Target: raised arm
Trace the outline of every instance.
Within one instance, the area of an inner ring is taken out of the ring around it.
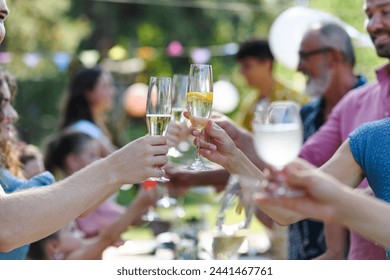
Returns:
[[[63,227],[86,210],[96,202],[108,197],[118,189],[122,184],[139,182],[151,176],[158,177],[163,175],[163,171],[154,168],[153,166],[167,164],[166,154],[168,150],[165,138],[147,136],[134,141],[103,159],[98,161],[83,169],[64,180],[46,188],[32,189],[6,195],[1,189],[0,194],[0,223],[3,227],[0,231],[0,251],[6,251],[37,240],[54,232]]]

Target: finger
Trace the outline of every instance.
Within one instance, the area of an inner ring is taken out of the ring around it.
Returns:
[[[150,144],[154,146],[159,145],[166,145],[166,141],[167,141],[165,137],[163,136],[146,136],[148,141],[149,141]]]
[[[199,136],[200,134],[200,132],[192,127],[191,128],[191,134],[195,137]]]
[[[159,156],[154,156],[152,161],[152,165],[155,166],[163,166],[167,164],[168,162],[168,157],[164,155],[157,155]],[[165,171],[164,172],[165,174]]]
[[[162,146],[152,146],[151,151],[152,154],[155,155],[166,155],[168,153],[169,147],[165,145],[160,145]]]
[[[190,115],[188,111],[184,111],[186,112],[183,112],[183,116],[188,119],[190,118]]]
[[[162,169],[157,169],[152,167],[148,167],[150,168],[147,168],[147,174],[149,174],[148,177],[163,177],[165,175],[165,171]]]
[[[297,169],[293,167],[288,167],[287,170],[285,178],[288,185],[294,188],[297,188],[306,190],[311,187],[312,182],[310,172],[313,172],[311,171],[303,171],[299,169]]]
[[[211,143],[206,141],[206,140],[199,137],[197,138],[195,138],[194,141],[193,141],[195,145],[198,145],[198,141],[199,143],[199,147],[202,149],[206,149],[212,151],[213,151],[217,150],[217,146]]]

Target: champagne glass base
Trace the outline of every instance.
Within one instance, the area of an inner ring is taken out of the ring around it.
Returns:
[[[151,177],[146,180],[161,182],[161,183],[165,183],[170,181],[171,180],[165,177]]]
[[[190,165],[184,168],[190,170],[203,171],[212,170],[212,168],[208,166],[206,166],[201,160],[197,160]]]

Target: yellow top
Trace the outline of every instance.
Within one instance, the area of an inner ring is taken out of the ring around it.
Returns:
[[[256,107],[259,101],[259,97],[258,92],[253,91],[248,94],[244,99],[241,104],[237,119],[238,124],[252,132],[251,125]],[[271,96],[269,98],[269,102],[280,101],[294,101],[302,105],[308,102],[309,98],[304,94],[296,91],[287,87],[281,83],[275,80],[275,85],[272,92]]]

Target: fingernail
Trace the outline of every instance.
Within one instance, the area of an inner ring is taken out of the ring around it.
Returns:
[[[209,147],[210,150],[217,150],[217,146],[213,144],[210,144]]]

